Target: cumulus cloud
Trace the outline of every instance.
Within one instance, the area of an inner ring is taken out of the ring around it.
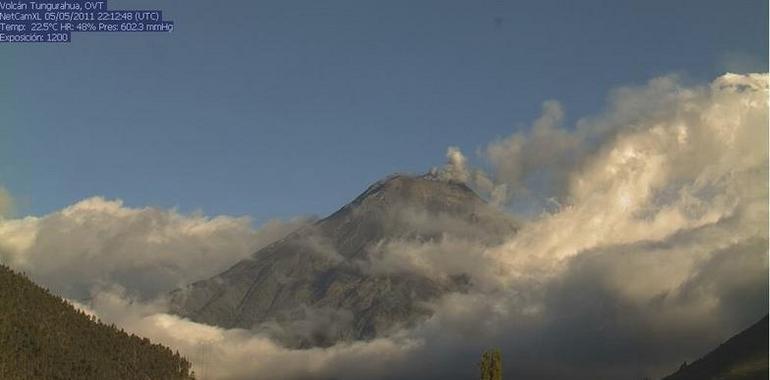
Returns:
[[[564,118],[564,112],[561,105],[556,101],[551,100],[543,103],[543,112],[541,117],[535,121],[531,130],[527,133],[520,132],[492,143],[486,148],[485,156],[496,170],[496,180],[509,186],[512,192],[520,195],[525,195],[529,192],[528,181],[539,175],[542,183],[540,192],[555,189],[562,188],[565,176],[576,162],[580,147],[580,138],[577,133],[572,133],[560,127]]]
[[[0,253],[4,262],[29,272],[34,278],[70,296],[90,289],[94,296],[85,306],[101,317],[178,349],[193,360],[196,372],[206,378],[229,379],[260,378],[383,378],[465,378],[474,376],[479,352],[492,346],[502,348],[506,376],[533,379],[568,378],[572,379],[656,377],[675,369],[680,362],[696,358],[768,312],[768,76],[727,74],[704,86],[684,86],[675,76],[657,78],[642,86],[619,88],[610,94],[605,112],[581,119],[573,126],[564,126],[564,110],[555,100],[544,103],[542,116],[529,129],[495,141],[480,152],[491,168],[488,173],[472,167],[459,149],[449,148],[447,166],[434,174],[473,185],[502,201],[542,200],[543,212],[527,220],[501,242],[475,237],[476,233],[453,220],[421,220],[419,213],[407,219],[423,225],[434,223],[443,234],[425,241],[391,241],[375,246],[369,270],[383,272],[411,271],[436,278],[467,274],[471,286],[463,292],[450,293],[429,305],[435,313],[423,323],[368,342],[344,342],[325,348],[287,349],[271,341],[266,332],[219,328],[196,323],[167,314],[164,302],[146,297],[194,278],[215,272],[302,223],[296,222],[255,233],[244,219],[180,214],[167,210],[129,208],[96,197],[44,217],[3,220],[0,224]],[[346,321],[344,310],[305,310],[310,317],[288,328],[313,333]]]
[[[679,362],[695,358],[767,313],[768,223],[768,75],[725,75],[706,86],[684,87],[673,77],[656,78],[644,86],[617,89],[611,96],[606,114],[580,120],[574,129],[557,128],[563,117],[560,106],[546,102],[543,115],[530,130],[493,142],[485,152],[495,171],[487,177],[514,188],[513,197],[539,191],[558,200],[556,209],[534,218],[502,245],[473,249],[453,242],[452,248],[436,248],[447,255],[433,254],[431,245],[396,246],[393,264],[449,273],[465,266],[474,277],[488,280],[467,294],[451,294],[435,304],[434,317],[412,332],[436,351],[422,353],[442,363],[471,362],[474,354],[489,346],[501,347],[508,361],[505,373],[526,378],[618,378],[659,376],[674,369]],[[429,371],[437,378],[457,376],[457,367],[424,368],[419,378]],[[527,176],[550,179],[534,186]],[[475,273],[477,267],[495,268]]]
[[[489,324],[499,315],[502,324],[527,322],[534,314],[537,327],[526,324],[528,332],[512,326],[492,328],[495,334],[509,338],[499,343],[515,354],[523,337],[542,329],[534,338],[542,351],[539,370],[519,367],[528,376],[587,377],[596,372],[628,377],[628,371],[657,374],[688,351],[691,358],[762,316],[767,311],[768,177],[768,75],[725,75],[706,86],[684,87],[673,77],[658,78],[643,87],[617,89],[612,95],[607,113],[580,121],[573,130],[553,131],[562,114],[558,107],[546,105],[543,116],[528,133],[520,133],[493,143],[487,151],[494,166],[496,179],[515,186],[523,186],[520,179],[544,169],[554,182],[545,190],[560,198],[559,209],[526,223],[510,241],[481,253],[494,259],[499,270],[490,273],[501,283],[498,291],[488,293],[495,306],[486,317]],[[530,146],[548,148],[572,157],[568,162],[546,156],[518,155]],[[590,363],[597,358],[613,359],[617,368],[598,368]],[[550,357],[554,368],[564,364],[563,372],[550,372],[544,363]],[[525,163],[499,160],[503,156]],[[682,347],[678,352],[667,348]]]
[[[92,197],[56,212],[40,217],[28,217],[20,219],[0,220],[0,261],[17,269],[28,272],[35,280],[57,293],[73,299],[87,299],[95,286],[120,286],[146,299],[153,298],[172,289],[213,275],[253,253],[259,248],[280,238],[308,222],[304,217],[286,222],[271,221],[255,231],[249,218],[221,216],[210,218],[198,214],[184,215],[172,210],[153,208],[132,208],[124,206],[121,201]]]

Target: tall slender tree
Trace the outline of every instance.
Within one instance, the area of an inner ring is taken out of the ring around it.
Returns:
[[[482,354],[482,358],[479,364],[480,370],[480,380],[502,380],[502,361],[500,351],[497,349],[487,351]]]

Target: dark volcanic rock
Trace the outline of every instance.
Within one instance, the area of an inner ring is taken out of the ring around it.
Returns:
[[[172,311],[195,321],[224,327],[264,330],[288,345],[297,347],[324,346],[340,340],[370,339],[402,326],[407,326],[431,314],[424,303],[452,291],[459,291],[468,286],[468,277],[462,275],[439,279],[434,279],[410,272],[375,274],[366,269],[373,248],[382,243],[395,240],[420,242],[437,240],[448,234],[459,238],[472,239],[484,244],[494,244],[516,229],[514,222],[505,214],[489,206],[464,184],[439,179],[431,175],[419,176],[394,175],[374,184],[352,202],[328,217],[297,231],[257,252],[249,259],[239,262],[221,274],[173,292],[171,299]]]

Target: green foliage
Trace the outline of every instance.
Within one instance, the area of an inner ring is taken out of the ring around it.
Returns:
[[[151,343],[148,339],[124,332],[113,325],[107,325],[75,308],[61,298],[38,286],[24,276],[14,272],[5,266],[0,265],[0,379],[194,379],[190,369],[191,365],[188,360],[164,346]]]
[[[483,353],[481,361],[479,364],[480,370],[480,380],[502,380],[502,361],[500,351],[495,349]]]

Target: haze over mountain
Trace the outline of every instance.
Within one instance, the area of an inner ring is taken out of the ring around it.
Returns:
[[[480,245],[498,244],[516,231],[516,225],[512,218],[489,205],[465,184],[435,172],[420,176],[393,175],[372,185],[353,201],[328,217],[301,229],[258,251],[251,257],[239,262],[225,272],[172,293],[172,311],[198,322],[229,328],[243,328],[264,331],[292,346],[326,346],[340,340],[370,339],[411,325],[431,314],[425,303],[449,292],[461,292],[470,285],[470,278],[462,273],[446,276],[434,276],[400,267],[408,262],[391,262],[392,250],[406,249],[410,242],[439,242],[447,238],[469,239]]]

